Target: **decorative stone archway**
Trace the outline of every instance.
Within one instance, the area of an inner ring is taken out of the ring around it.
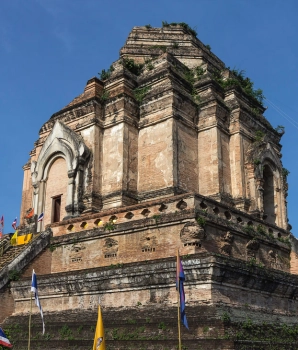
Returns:
[[[59,121],[57,121],[44,143],[37,160],[31,163],[31,170],[32,184],[34,189],[33,194],[33,204],[35,213],[39,214],[44,211],[46,186],[49,170],[55,160],[62,157],[66,162],[68,179],[66,205],[65,210],[67,214],[65,218],[77,216],[82,212],[84,208],[82,200],[84,171],[88,163],[90,152],[80,136],[78,135],[71,129]],[[38,226],[38,231],[41,229]]]
[[[286,219],[286,215],[284,185],[285,180],[282,175],[282,164],[278,153],[272,146],[265,135],[263,140],[257,144],[252,146],[247,152],[246,167],[248,174],[250,193],[254,199],[256,204],[254,210],[259,212],[262,218],[263,218],[272,224],[276,224],[284,228],[287,226]]]

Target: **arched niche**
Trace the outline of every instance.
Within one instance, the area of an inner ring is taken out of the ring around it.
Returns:
[[[67,180],[67,192],[65,202],[66,203],[65,210],[66,214],[65,218],[78,216],[84,208],[82,203],[83,185],[84,170],[88,163],[90,152],[80,136],[60,121],[56,121],[54,126],[44,143],[40,152],[37,161],[31,162],[31,171],[32,183],[34,190],[34,196],[33,200],[35,213],[39,214],[45,210],[46,190],[48,175],[52,165],[60,158],[64,159],[66,164]],[[44,213],[45,216],[53,214],[50,213]],[[42,228],[38,227],[39,232]]]
[[[267,152],[262,158],[261,169],[262,169],[261,174],[262,192],[260,195],[262,196],[261,201],[261,210],[263,214],[264,219],[269,223],[279,225],[277,226],[285,227],[287,219],[284,194],[283,190],[283,186],[282,165],[279,159],[273,158],[275,157],[270,157],[271,153]]]
[[[47,178],[45,190],[44,212],[48,214],[44,216],[44,227],[48,224],[61,221],[67,214],[65,210],[67,197],[68,177],[67,170],[67,166],[65,158],[60,155],[60,156],[52,158],[47,170]]]

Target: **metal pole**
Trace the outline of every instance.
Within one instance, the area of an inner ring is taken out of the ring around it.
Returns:
[[[178,310],[178,339],[179,345],[178,349],[181,350],[181,322],[180,305],[180,281],[179,272],[180,266],[178,265],[179,263],[179,250],[177,250],[177,261],[176,265],[177,273],[177,292]]]
[[[32,292],[30,292],[30,308],[29,323],[29,329],[28,344],[28,350],[30,350],[30,346],[31,332],[31,323],[32,307]]]

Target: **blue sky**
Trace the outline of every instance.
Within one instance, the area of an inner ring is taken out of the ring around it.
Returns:
[[[298,164],[296,158],[298,142],[298,108],[296,102],[298,87],[298,70],[297,66],[298,48],[298,23],[297,19],[298,5],[297,0],[178,0],[153,0],[149,1],[121,0],[12,0],[0,2],[0,103],[1,123],[0,214],[5,216],[5,232],[12,232],[11,224],[15,217],[19,217],[23,176],[22,166],[27,162],[34,143],[38,138],[38,132],[43,123],[82,92],[87,81],[118,58],[120,49],[123,45],[132,27],[149,24],[159,28],[162,21],[173,22],[185,22],[197,30],[199,39],[204,43],[210,45],[214,53],[230,67],[244,70],[255,84],[255,88],[261,88],[266,96],[265,105],[269,107],[265,115],[274,127],[284,125],[286,132],[282,139],[283,165],[290,171],[288,205],[289,220],[293,227],[292,232],[298,237],[298,216],[296,212],[298,193],[298,185],[295,180],[298,176]]]

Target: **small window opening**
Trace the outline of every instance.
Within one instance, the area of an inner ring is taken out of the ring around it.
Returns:
[[[187,203],[185,201],[181,200],[177,203],[176,207],[179,208],[177,209],[183,210],[187,208]]]
[[[132,212],[128,212],[127,214],[126,212],[125,218],[129,220],[133,218],[134,214]]]
[[[145,209],[140,213],[144,216],[147,217],[149,215],[150,211],[146,208],[147,209]]]
[[[167,205],[163,203],[164,204],[161,204],[160,208],[158,210],[161,212],[167,211],[165,210],[169,207]]]
[[[155,252],[155,248],[151,248],[147,247],[149,248],[144,248],[143,247],[142,252]]]
[[[114,215],[110,217],[109,221],[115,224],[117,222],[118,218],[116,215]]]
[[[94,225],[97,226],[102,226],[103,223],[101,219],[97,219],[94,221]]]
[[[218,207],[214,207],[213,210],[214,214],[218,215],[219,213],[219,211]]]
[[[227,220],[231,220],[232,217],[230,212],[229,211],[225,211],[224,213]]]
[[[60,196],[54,197],[52,199],[52,223],[61,221],[60,220],[61,204],[61,194]]]
[[[207,206],[203,201],[202,203],[201,201],[200,206],[202,209],[206,209],[207,207]]]
[[[70,224],[67,228],[68,231],[72,231],[74,227],[74,225]]]
[[[104,258],[113,258],[117,257],[117,254],[116,253],[112,253],[110,254],[106,254],[105,253]]]
[[[88,225],[87,222],[82,222],[80,225],[80,226],[82,229],[87,228]]]
[[[187,242],[189,243],[184,243],[184,247],[189,246],[195,246],[200,248],[201,246],[201,244],[197,242]]]

